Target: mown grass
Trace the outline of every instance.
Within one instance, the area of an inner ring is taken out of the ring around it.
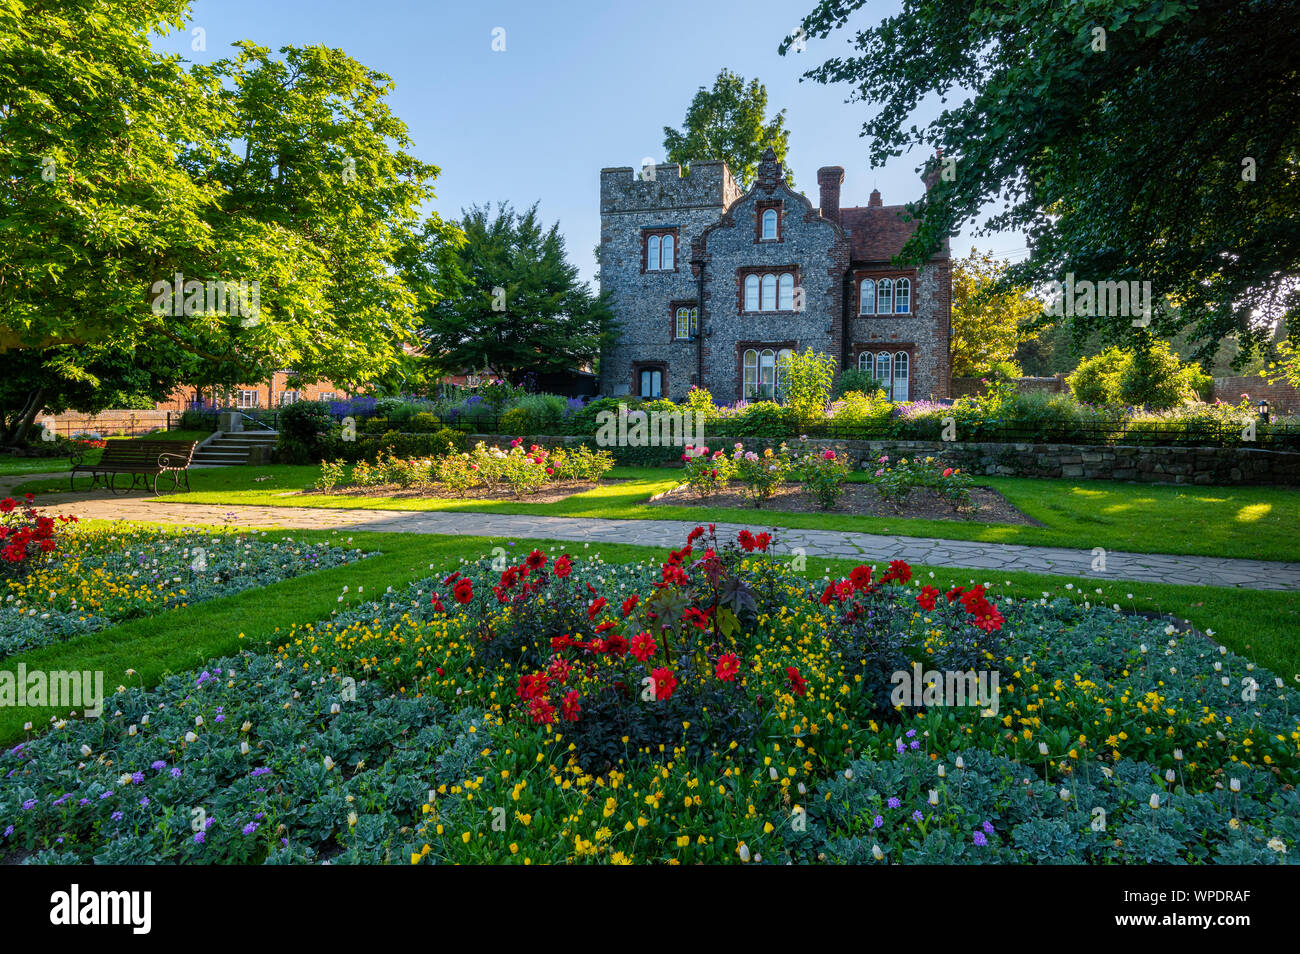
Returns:
[[[70,470],[71,462],[69,456],[40,458],[4,456],[0,458],[0,476],[43,473],[64,473]],[[144,440],[194,441],[203,441],[213,433],[205,430],[174,430],[169,432],[131,437],[108,437],[107,440],[139,441]],[[84,459],[84,463],[97,463],[102,453],[99,449],[92,448],[87,450]],[[58,490],[67,490],[65,486]]]
[[[1113,482],[981,477],[979,483],[996,489],[1021,511],[1045,525],[1040,527],[945,520],[827,514],[788,514],[770,510],[724,509],[707,506],[648,506],[647,499],[678,484],[681,471],[655,468],[615,468],[610,475],[614,481],[554,503],[378,497],[311,492],[318,472],[317,466],[274,466],[201,469],[191,472],[192,492],[162,497],[168,501],[224,505],[288,506],[423,511],[468,511],[620,519],[676,519],[695,522],[740,521],[795,528],[820,529],[1016,544],[1286,561],[1300,561],[1300,490],[1290,488],[1155,486]],[[66,489],[32,481],[18,490],[37,492]]]
[[[106,690],[127,683],[155,686],[165,674],[195,668],[213,658],[243,649],[262,650],[292,625],[324,619],[343,606],[369,600],[391,585],[395,590],[409,582],[489,553],[492,547],[507,542],[504,538],[462,537],[391,533],[304,531],[272,531],[267,536],[310,541],[326,540],[361,548],[375,554],[355,564],[325,570],[144,619],[137,620],[9,658],[0,669],[13,672],[21,662],[30,670],[103,670]],[[1043,593],[1186,618],[1235,651],[1288,678],[1300,671],[1300,593],[1112,582],[1024,573],[979,571],[914,566],[918,579],[941,587],[976,582],[991,584],[994,597],[1039,598]],[[571,551],[577,556],[598,554],[612,563],[664,559],[668,550],[626,545],[579,545],[572,542],[513,539],[515,553],[535,547]],[[26,721],[39,731],[51,716],[67,713],[29,708],[0,708],[0,742],[11,743],[23,737]],[[804,573],[811,578],[846,575],[854,564],[850,561],[809,558]]]

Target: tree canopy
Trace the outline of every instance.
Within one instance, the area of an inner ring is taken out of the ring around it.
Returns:
[[[952,282],[952,324],[951,347],[953,376],[972,376],[989,372],[995,364],[1012,360],[1019,344],[1036,336],[1031,324],[1043,308],[1026,287],[1003,287],[999,282],[1010,265],[989,253],[972,249],[970,255],[953,263]]]
[[[700,87],[688,108],[681,132],[668,126],[664,128],[664,146],[669,161],[685,165],[693,161],[724,160],[741,188],[748,188],[757,172],[757,166],[766,148],[771,147],[780,161],[785,164],[789,133],[784,124],[784,108],[767,119],[768,94],[765,86],[756,78],[747,83],[742,76],[724,68],[718,75],[711,89]],[[793,185],[793,174],[786,168],[787,179]]]
[[[91,5],[26,5],[0,0],[0,350],[31,368],[70,367],[79,354],[135,354],[142,363],[197,385],[256,381],[289,367],[301,381],[325,377],[351,387],[395,368],[421,308],[434,293],[429,259],[455,231],[420,209],[439,170],[410,156],[406,127],[385,105],[392,81],[335,49],[285,47],[277,54],[248,42],[236,43],[233,55],[210,64],[189,66],[152,48],[149,37],[185,27],[189,0],[111,0]],[[44,401],[58,403],[59,382],[78,377],[61,374],[44,378]],[[13,402],[2,409],[13,438]]]
[[[445,260],[439,275],[441,294],[424,312],[419,335],[432,370],[446,374],[485,370],[518,384],[527,372],[570,371],[592,360],[612,327],[612,313],[605,300],[592,294],[586,284],[579,281],[577,268],[567,260],[564,241],[557,222],[548,229],[540,222],[536,204],[521,213],[502,203],[493,215],[490,208],[475,206],[464,212],[458,225],[464,236],[463,244],[445,249]]]
[[[1031,257],[1007,271],[1005,283],[1036,285],[1072,274],[1091,281],[1150,281],[1158,304],[1149,331],[1167,339],[1184,329],[1197,344],[1198,359],[1209,360],[1223,337],[1235,332],[1245,354],[1266,342],[1279,321],[1300,306],[1300,229],[1300,20],[1293,0],[1090,0],[1086,3],[1010,4],[993,0],[906,0],[899,14],[852,31],[852,53],[831,58],[805,75],[819,82],[851,84],[853,98],[873,106],[864,128],[874,166],[920,146],[939,180],[912,209],[924,219],[902,256],[923,263],[946,235],[980,219],[988,202],[1001,204],[982,226],[1028,232]],[[802,22],[807,35],[824,38],[847,24],[864,0],[823,0]],[[1075,319],[1111,342],[1142,343],[1128,316],[1095,314]],[[938,97],[945,107],[931,122],[917,123],[917,113]]]

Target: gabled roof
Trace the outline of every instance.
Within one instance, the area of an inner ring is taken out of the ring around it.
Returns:
[[[868,206],[844,208],[840,210],[841,224],[850,236],[851,260],[861,262],[887,262],[897,255],[919,226],[919,220],[906,221],[908,217],[905,205],[887,205],[873,204]],[[941,248],[933,257],[937,259],[949,258],[949,246],[946,239]],[[879,192],[873,192],[872,199],[879,203]]]

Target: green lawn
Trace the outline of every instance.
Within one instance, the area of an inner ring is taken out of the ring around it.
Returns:
[[[31,473],[64,473],[70,470],[71,464],[69,457],[49,457],[43,458],[15,457],[7,456],[0,457],[0,476],[17,475]],[[147,440],[198,441],[206,440],[212,432],[204,430],[174,430],[163,434],[154,434],[131,438],[121,438],[109,437],[108,440],[123,440],[128,441]],[[89,449],[84,459],[85,463],[94,463],[98,461],[101,451],[97,449]],[[67,490],[65,485],[59,490]]]
[[[299,532],[270,534],[304,540],[351,540],[351,545],[379,553],[362,561],[117,626],[7,659],[3,668],[13,672],[21,662],[30,670],[103,670],[107,690],[121,683],[156,685],[164,674],[194,668],[213,658],[246,648],[263,648],[291,625],[326,618],[343,604],[364,601],[385,590],[488,553],[496,541],[485,538],[386,533]],[[1095,580],[1017,573],[958,570],[915,566],[916,577],[944,588],[973,581],[992,584],[994,597],[1040,597],[1043,592],[1132,609],[1170,613],[1211,631],[1229,648],[1285,676],[1300,672],[1300,594],[1124,582],[1098,584]],[[668,551],[624,545],[600,545],[590,549],[571,542],[515,540],[516,552],[533,547],[568,549],[576,555],[599,554],[611,563],[664,558]],[[29,709],[0,708],[0,743],[10,743],[24,736],[23,723],[30,720],[37,727],[55,711],[35,714]],[[809,558],[806,573],[811,577],[846,575],[853,563]]]
[[[1033,545],[1290,561],[1300,561],[1300,490],[1281,488],[1152,486],[1100,481],[984,477],[979,483],[995,488],[1044,527],[814,514],[789,514],[751,510],[723,510],[706,506],[677,507],[647,506],[645,500],[679,482],[679,470],[617,467],[609,476],[622,479],[553,504],[409,498],[389,498],[293,493],[312,488],[318,469],[314,466],[263,466],[196,470],[191,473],[192,492],[162,498],[171,501],[226,505],[237,504],[407,510],[471,511],[631,519],[678,519],[698,522],[741,521],[788,527],[859,531],[913,536]],[[45,483],[23,484],[20,491],[49,491]]]

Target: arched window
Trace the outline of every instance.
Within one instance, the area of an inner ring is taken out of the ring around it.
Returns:
[[[893,357],[893,382],[891,398],[894,402],[901,402],[909,400],[909,357],[907,353],[901,351],[895,353]]]
[[[889,279],[885,278],[878,281],[877,300],[877,313],[881,315],[889,315],[892,311],[893,289],[893,282]]]
[[[647,255],[646,270],[659,270],[661,239],[660,235],[650,235],[647,240]]]
[[[775,274],[768,273],[762,276],[761,303],[761,310],[766,311],[771,311],[776,309],[777,302],[776,300],[777,280]]]
[[[662,237],[661,253],[658,268],[661,270],[673,270],[675,267],[675,238],[671,235],[666,235]]]
[[[742,399],[751,400],[756,394],[758,379],[758,352],[753,349],[747,349],[743,355]]]
[[[759,298],[759,279],[757,275],[750,274],[746,277],[744,288],[744,311],[749,312],[757,311],[760,309]]]
[[[860,354],[858,364],[859,370],[868,373],[873,373],[874,363],[874,355],[869,352],[864,352]]]
[[[682,306],[675,311],[675,321],[674,336],[679,339],[689,339],[697,333],[698,315],[698,308],[691,306]]]
[[[790,273],[784,273],[779,276],[777,310],[794,311],[794,275]]]
[[[775,396],[776,357],[773,349],[763,349],[759,355],[759,382],[758,391],[760,397],[771,398]]]
[[[876,283],[870,279],[864,279],[860,285],[860,315],[872,315],[876,313]]]
[[[905,278],[901,278],[896,281],[895,296],[895,312],[898,314],[905,314],[910,312],[910,280]]]
[[[892,363],[890,354],[886,352],[881,352],[876,354],[875,361],[876,365],[875,376],[880,383],[884,391],[889,395],[892,389],[892,376],[891,371]]]
[[[762,212],[761,227],[761,236],[762,240],[776,240],[778,233],[778,212],[774,209],[767,209]]]

